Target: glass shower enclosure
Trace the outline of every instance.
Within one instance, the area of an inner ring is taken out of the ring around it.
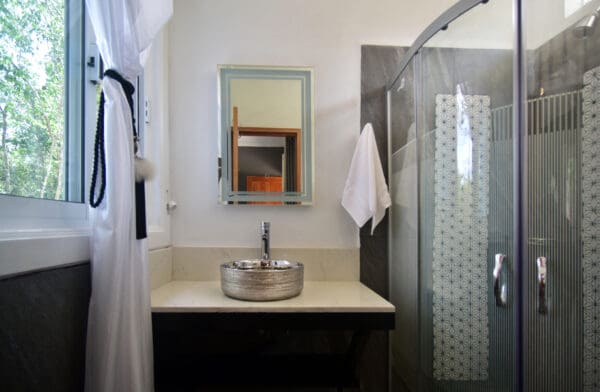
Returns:
[[[396,329],[390,336],[390,386],[392,391],[600,391],[600,116],[600,0],[462,0],[443,14],[422,33],[399,65],[397,77],[388,85],[388,179],[392,197],[389,224],[390,299],[397,307]]]

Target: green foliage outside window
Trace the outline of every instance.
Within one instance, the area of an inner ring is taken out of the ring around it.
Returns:
[[[1,0],[0,6],[0,193],[31,197],[65,200],[65,49],[65,9],[64,0]]]

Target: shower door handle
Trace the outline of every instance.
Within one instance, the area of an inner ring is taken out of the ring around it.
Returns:
[[[547,314],[548,310],[546,300],[546,291],[547,269],[547,261],[546,257],[541,256],[536,259],[538,271],[538,312],[541,314]]]
[[[494,281],[494,293],[497,307],[502,307],[506,306],[506,301],[507,297],[506,292],[506,284],[500,284],[500,279],[502,266],[506,255],[499,253],[495,255],[495,266],[493,271]]]

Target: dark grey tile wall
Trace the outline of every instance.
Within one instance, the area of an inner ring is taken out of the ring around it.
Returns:
[[[418,102],[420,115],[419,133],[434,130],[436,94],[455,94],[459,84],[464,94],[485,94],[490,96],[493,108],[512,103],[512,51],[445,48],[425,48],[422,53],[422,83],[419,87],[422,101]],[[396,74],[406,48],[377,46],[362,46],[362,77],[361,126],[368,122],[373,124],[383,166],[387,174],[387,129],[386,86]],[[409,307],[403,306],[398,312],[396,329],[393,334],[395,344],[402,342],[402,347],[393,347],[396,356],[392,372],[392,388],[416,389],[418,337],[416,332],[418,315],[416,306]],[[388,249],[388,230],[386,218],[371,237],[369,222],[361,231],[361,281],[382,295],[388,297],[389,293],[388,279],[390,274],[387,261]],[[393,127],[392,150],[396,151],[408,141],[407,131],[414,120],[414,94],[407,90],[413,89],[413,74],[410,66],[404,75],[406,80],[403,94],[394,94],[392,100],[393,110],[391,114]],[[394,274],[394,283],[411,287],[413,292],[404,300],[416,303],[418,291],[416,268],[417,260],[402,260],[403,264],[414,262],[414,266],[405,265]],[[382,338],[370,345],[369,349],[379,351],[381,357],[377,359],[374,352],[368,352],[365,357],[383,363],[381,352],[387,352],[382,343],[388,339]],[[431,363],[430,348],[426,350],[422,363]],[[427,254],[431,250],[424,249],[425,264],[429,265]],[[428,332],[432,327],[425,323],[422,327]],[[427,238],[428,229],[420,232]],[[402,304],[392,298],[398,307]],[[377,373],[373,378],[383,376]]]
[[[436,111],[435,98],[437,94],[456,94],[459,86],[464,95],[486,95],[490,97],[490,105],[492,109],[511,104],[513,95],[513,50],[448,48],[425,48],[422,53],[423,74],[422,91],[422,100],[419,109],[422,113],[422,122],[418,131],[428,135],[420,145],[420,212],[419,233],[421,246],[419,260],[422,275],[420,283],[424,288],[432,288],[433,267],[434,209],[436,202],[434,196],[434,179],[436,132],[430,132],[435,129]],[[512,318],[504,312],[497,312],[494,301],[488,301],[489,343],[488,380],[480,382],[464,381],[453,382],[432,380],[433,351],[433,319],[432,315],[433,297],[430,290],[422,289],[422,300],[421,327],[422,345],[420,349],[422,378],[431,384],[430,388],[439,388],[450,391],[459,391],[480,390],[494,386],[502,386],[510,381],[509,377],[500,377],[506,369],[510,370],[512,342],[502,332],[502,327]],[[490,165],[493,170],[498,170],[497,174],[490,173],[491,190],[497,175],[506,175],[512,166],[500,168]],[[489,253],[487,271],[491,271],[494,264],[493,254]],[[490,221],[489,233],[493,233],[495,223]],[[490,206],[490,210],[502,207],[497,204]],[[492,299],[493,295],[488,295],[488,299]]]
[[[388,160],[387,154],[386,87],[397,71],[397,67],[408,48],[377,46],[362,46],[361,69],[361,130],[367,122],[372,123],[384,172],[387,180],[387,170]],[[367,222],[360,231],[360,281],[385,298],[389,298],[388,275],[388,219],[386,214],[371,236],[371,221]],[[372,334],[363,356],[363,364],[360,368],[362,372],[361,377],[364,391],[386,391],[388,387],[388,334],[383,332],[377,332]]]
[[[529,172],[528,199],[529,221],[525,281],[530,282],[525,293],[525,340],[529,342],[531,348],[524,353],[525,378],[526,390],[565,391],[578,391],[583,389],[583,327],[582,323],[583,297],[581,251],[581,175],[578,171],[581,167],[581,127],[564,124],[568,116],[566,107],[555,106],[561,101],[552,100],[553,109],[543,111],[546,130],[540,133],[539,128],[531,132],[528,139],[530,155],[528,166]],[[600,65],[600,28],[596,26],[587,37],[578,36],[570,28],[550,39],[530,54],[529,83],[529,98],[538,98],[542,92],[545,97],[583,89],[583,73]],[[539,256],[548,257],[548,279],[546,292],[551,309],[543,316],[537,313],[538,292],[536,287],[537,269],[533,262]],[[576,125],[581,119],[580,107],[576,106]]]
[[[424,48],[422,58],[422,91],[423,101],[419,109],[423,112],[424,131],[429,131],[435,129],[435,95],[440,94],[456,94],[458,85],[464,95],[490,95],[490,105],[492,109],[511,104],[513,99],[512,83],[513,79],[513,50],[474,49],[454,48]]]
[[[512,52],[505,50],[486,50],[443,48],[427,48],[423,56],[423,96],[431,98],[431,102],[427,101],[423,106],[424,110],[425,129],[431,130],[435,121],[434,110],[435,94],[454,94],[456,87],[460,82],[464,94],[490,94],[494,107],[506,105],[512,101],[512,84],[505,81],[512,81]],[[387,154],[386,85],[397,75],[399,65],[407,48],[369,45],[362,47],[361,102],[361,127],[370,121],[373,125],[382,163],[387,178]],[[386,298],[388,293],[387,248],[387,216],[378,226],[372,237],[370,233],[370,223],[366,224],[360,231],[361,249],[361,281]],[[406,114],[412,110],[412,102],[406,102],[405,109],[400,112],[396,111],[392,114],[395,118],[395,123],[402,123],[402,117],[414,118]],[[409,121],[401,129],[408,129],[410,125]],[[406,84],[412,87],[412,80]]]
[[[9,392],[14,391],[82,391],[84,386],[85,360],[85,347],[88,305],[90,293],[90,263],[83,263],[78,265],[30,273],[0,280],[0,390]]]
[[[544,88],[544,95],[566,92],[582,88],[582,76],[585,71],[600,65],[600,29],[597,25],[586,38],[574,34],[572,29],[568,29],[549,40],[534,51],[529,53],[530,57],[528,75],[529,79],[528,88],[530,97],[536,97],[540,95],[540,89]]]
[[[406,48],[379,46],[362,46],[361,69],[361,129],[367,123],[372,123],[384,172],[387,180],[387,170],[388,160],[387,153],[386,86],[397,71],[397,67],[404,55]],[[367,222],[360,231],[360,281],[384,297],[388,297],[387,245],[388,225],[387,215],[376,228],[375,232],[371,236],[371,221]]]
[[[493,108],[512,104],[512,51],[442,48],[428,48],[423,51],[423,83],[422,87],[424,122],[420,127],[420,131],[433,129],[434,113],[435,106],[432,101],[437,93],[455,93],[456,84],[460,82],[464,94],[485,94],[490,95]],[[556,36],[540,47],[528,53],[528,91],[531,98],[539,97],[543,87],[544,95],[548,95],[581,89],[583,72],[600,65],[600,28],[595,28],[588,37],[583,38],[568,30]],[[363,46],[362,51],[362,85],[361,124],[373,122],[384,168],[387,164],[387,155],[385,84],[393,75],[402,58],[403,48],[372,46]],[[387,281],[389,273],[387,263],[387,224],[385,220],[371,238],[369,224],[361,230],[361,280],[382,295],[388,295]],[[408,128],[411,116],[403,106],[412,107],[413,102],[395,100],[394,104],[393,124],[400,124],[399,130]],[[392,150],[402,147],[406,135],[394,135]],[[573,292],[568,295],[579,299],[580,286],[569,285]],[[504,323],[494,319],[496,313],[490,312],[492,329]],[[557,328],[552,341],[560,342],[561,329]],[[554,375],[564,374],[563,368],[551,370]],[[497,354],[492,348],[490,361],[495,363]],[[505,349],[495,339],[491,344],[498,346],[496,351]],[[427,264],[427,252],[423,253],[421,263]],[[489,331],[493,335],[503,335],[507,332],[497,331]],[[429,350],[425,350],[424,364],[431,362],[426,358]],[[530,328],[530,333],[537,335],[535,328]],[[409,72],[407,85],[412,85]],[[396,333],[403,326],[399,322]],[[531,366],[537,368],[540,360]],[[560,383],[553,383],[560,389]],[[553,369],[552,365],[543,367]],[[571,360],[567,363],[579,363]],[[427,237],[427,231],[422,236]]]

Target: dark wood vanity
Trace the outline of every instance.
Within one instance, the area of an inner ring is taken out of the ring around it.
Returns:
[[[357,388],[360,384],[356,369],[371,331],[394,329],[394,306],[358,282],[306,282],[304,290],[300,296],[286,300],[270,302],[247,302],[227,298],[220,291],[219,282],[171,282],[154,291],[152,296],[155,369],[157,392],[176,390],[220,390],[288,390],[294,388],[305,390],[328,388],[340,390]]]

